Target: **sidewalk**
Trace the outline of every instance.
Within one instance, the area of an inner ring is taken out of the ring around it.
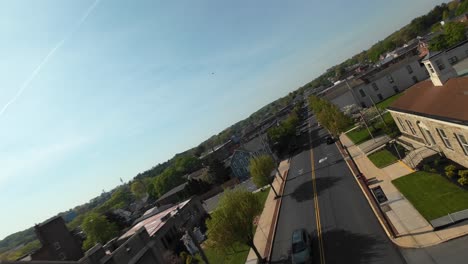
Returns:
[[[254,243],[260,253],[265,258],[269,257],[276,227],[276,223],[278,218],[279,209],[281,204],[281,199],[274,199],[275,195],[271,189],[267,197],[263,211],[259,219],[256,231],[254,238]],[[280,164],[278,169],[284,179],[287,176],[290,164],[289,160],[283,160]],[[284,182],[279,178],[277,174],[273,182],[272,186],[276,189],[281,196],[284,188]],[[255,254],[252,249],[249,252],[246,263],[257,263],[257,258]]]
[[[419,248],[434,245],[468,234],[468,224],[460,225],[455,225],[435,232],[430,224],[396,188],[391,181],[398,178],[413,172],[413,170],[401,161],[388,166],[382,169],[377,168],[367,157],[365,153],[357,146],[344,134],[339,137],[343,145],[347,146],[350,153],[353,157],[359,169],[368,180],[370,180],[369,188],[380,186],[387,197],[388,201],[380,205],[387,219],[390,221],[393,228],[396,232],[396,237],[391,240],[400,247]],[[362,144],[371,144],[366,142]],[[383,221],[386,219],[378,219]]]

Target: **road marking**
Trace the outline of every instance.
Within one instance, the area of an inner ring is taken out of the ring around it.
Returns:
[[[320,262],[321,264],[325,264],[325,258],[323,242],[322,231],[320,217],[319,205],[316,184],[315,166],[314,161],[313,149],[311,147],[310,151],[312,172],[312,181],[314,196],[314,204],[316,221],[318,238],[319,244]]]
[[[320,158],[319,163],[321,163],[325,161],[329,158],[327,157],[325,157],[321,159]]]

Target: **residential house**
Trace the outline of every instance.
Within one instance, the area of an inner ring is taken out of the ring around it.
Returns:
[[[443,154],[448,158],[468,168],[468,77],[458,77],[447,57],[447,52],[429,52],[422,62],[430,74],[430,80],[423,81],[414,85],[410,88],[388,108],[397,125],[403,136],[399,139],[415,149],[428,149]],[[418,164],[408,164],[414,167]]]
[[[196,227],[201,226],[206,218],[207,214],[200,202],[196,197],[178,204],[169,207],[164,210],[153,210],[138,222],[122,236],[111,241],[105,245],[98,244],[86,252],[84,256],[79,260],[67,261],[43,260],[45,261],[31,261],[32,264],[126,264],[130,263],[139,264],[167,264],[165,257],[169,251],[177,252],[178,248],[184,250],[183,243],[179,240],[183,237],[185,229],[196,230]],[[20,264],[25,262],[19,261],[0,261],[1,264]]]
[[[69,231],[62,217],[56,216],[40,224],[33,226],[37,237],[41,244],[41,248],[30,253],[20,258],[21,261],[42,260],[70,261],[79,259],[83,256],[83,252],[81,248],[81,243],[80,239]]]
[[[230,162],[230,166],[232,171],[232,175],[239,179],[241,181],[248,179],[250,176],[250,172],[249,168],[250,160],[253,156],[251,152],[241,149],[237,149],[234,153],[231,158]]]
[[[160,206],[169,204],[173,204],[177,203],[181,200],[185,199],[186,198],[185,187],[187,186],[188,182],[186,182],[182,184],[177,186],[163,194],[161,197],[160,196],[156,202],[155,202],[157,206]]]

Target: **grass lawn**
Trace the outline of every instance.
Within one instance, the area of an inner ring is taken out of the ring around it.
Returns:
[[[392,181],[393,183],[398,189],[413,205],[426,219],[430,221],[445,215],[462,210],[468,209],[468,192],[452,183],[438,174],[419,171]]]
[[[363,127],[363,128],[353,130],[347,133],[346,134],[353,143],[357,145],[366,141],[372,139],[367,128]],[[374,126],[369,126],[369,129],[374,137],[376,137],[384,134],[383,130],[384,126],[380,118],[379,118],[377,122]],[[388,126],[396,126],[392,117],[390,113],[388,112],[382,115],[382,116]]]
[[[394,156],[391,152],[386,149],[382,149],[369,155],[368,157],[376,167],[381,168],[385,167],[398,161],[398,158]]]
[[[210,263],[229,264],[244,264],[247,258],[250,248],[245,245],[238,245],[228,251],[227,253],[223,252],[219,252],[213,249],[209,248],[204,249],[208,259]],[[255,193],[255,194],[261,202],[263,206],[264,205],[270,191],[270,187],[262,191]],[[197,257],[202,264],[201,258]]]
[[[375,105],[380,109],[385,109],[397,99],[403,95],[403,93],[399,93],[397,94],[392,96],[386,99],[385,100],[378,103]]]

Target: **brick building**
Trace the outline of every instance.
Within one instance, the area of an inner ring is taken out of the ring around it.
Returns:
[[[32,252],[27,255],[20,258],[21,261],[40,260],[55,260],[57,261],[62,260],[69,261],[78,260],[83,256],[83,252],[81,248],[81,241],[67,229],[66,225],[62,217],[56,216],[34,227],[37,239],[39,240],[42,246],[39,249]]]

